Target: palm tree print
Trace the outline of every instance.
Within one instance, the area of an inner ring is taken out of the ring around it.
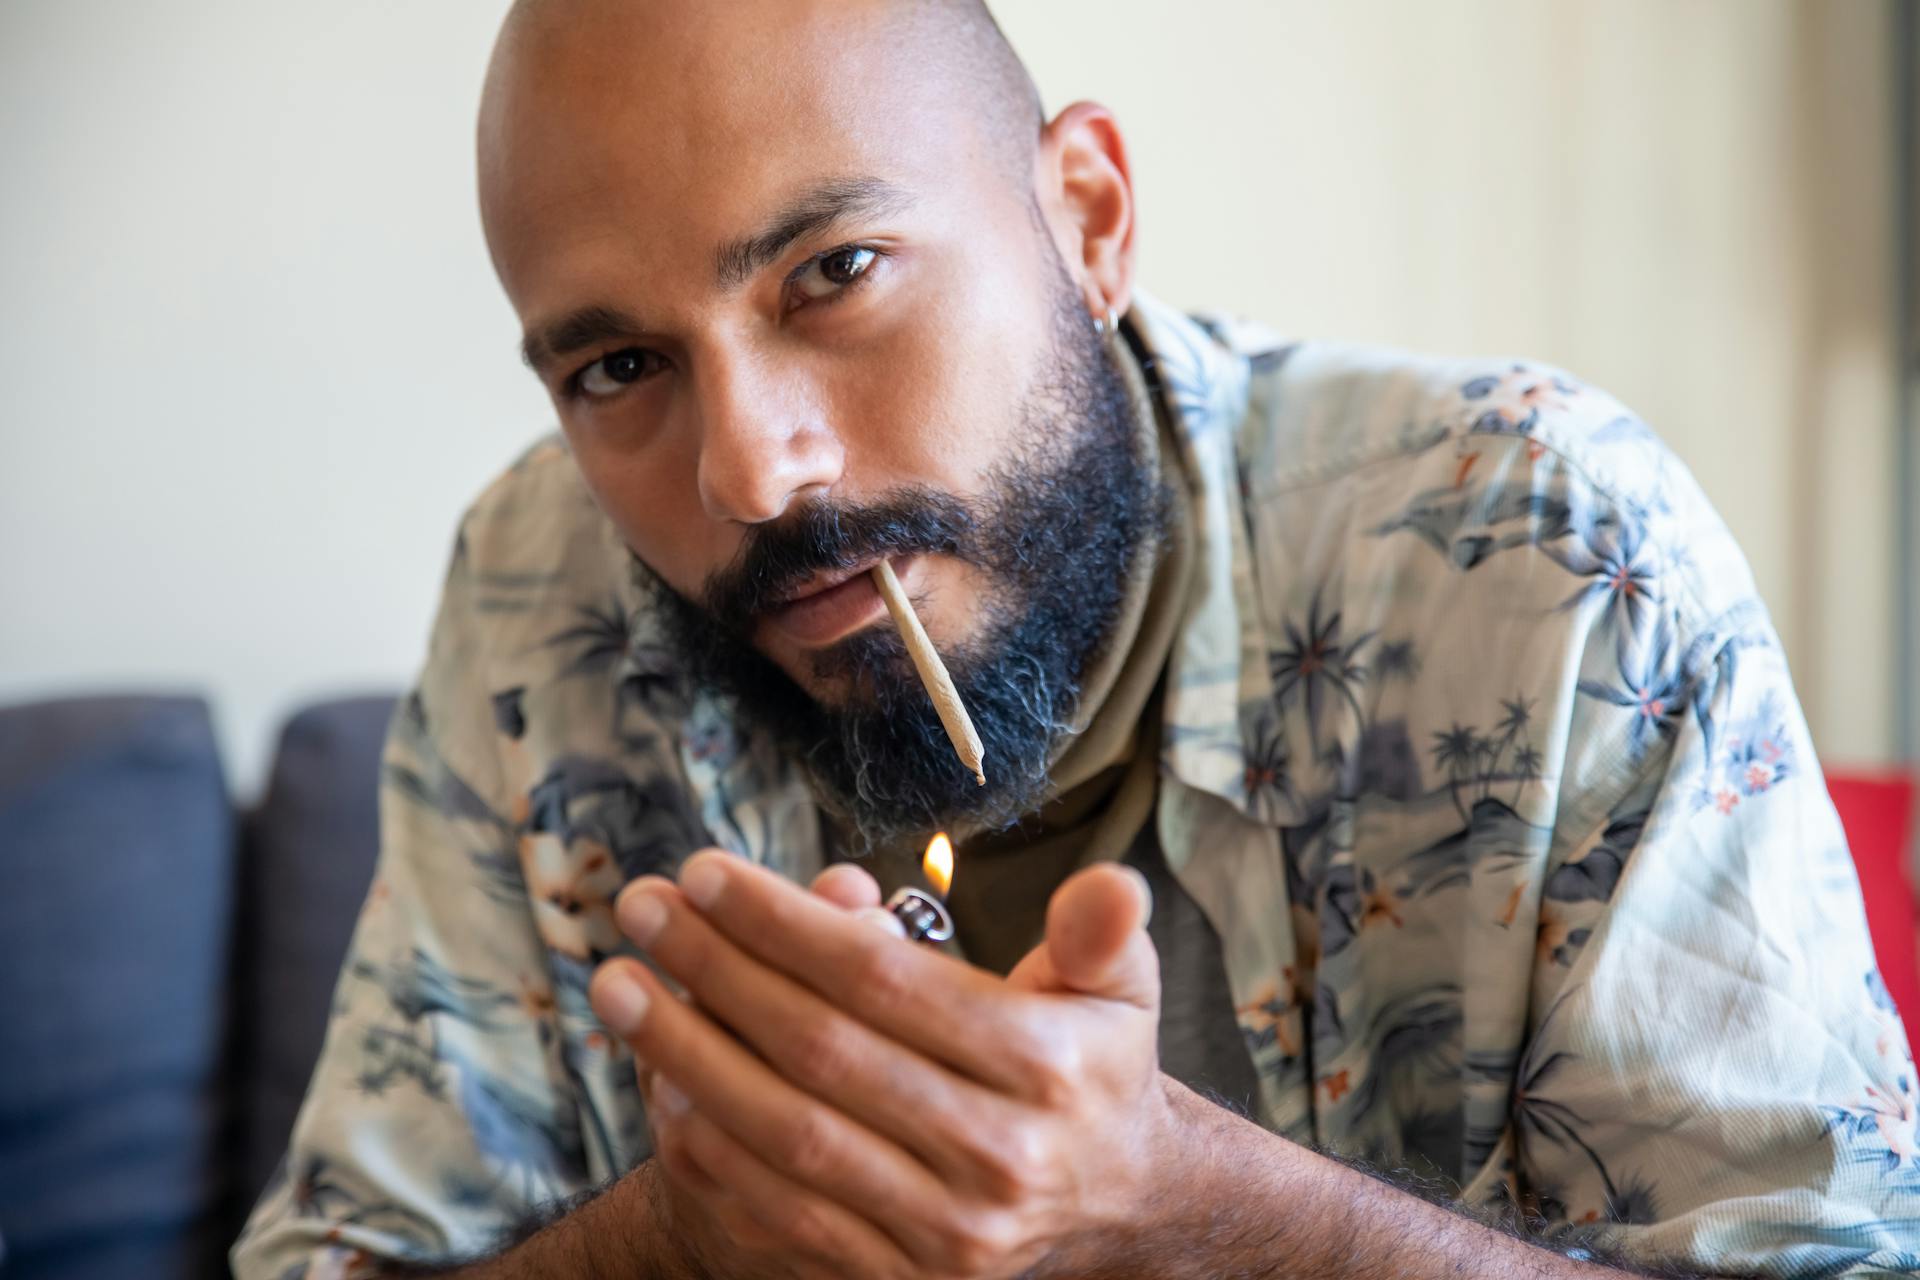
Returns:
[[[1603,609],[1623,624],[1623,637],[1637,640],[1662,598],[1655,589],[1658,570],[1653,552],[1647,544],[1643,526],[1635,520],[1598,519],[1577,529],[1574,538],[1542,544],[1541,550],[1563,568],[1588,581],[1561,604],[1562,611],[1575,609],[1592,602],[1600,602]]]
[[[1489,481],[1467,483],[1460,483],[1416,495],[1399,514],[1367,530],[1372,536],[1383,537],[1400,532],[1410,532],[1432,547],[1456,569],[1470,572],[1502,552],[1546,543],[1564,537],[1584,515],[1567,497],[1531,486]]]
[[[1634,716],[1629,729],[1629,746],[1636,760],[1643,755],[1651,742],[1674,735],[1691,697],[1694,684],[1671,661],[1671,638],[1665,627],[1657,628],[1651,642],[1643,646],[1624,642],[1619,648],[1617,662],[1621,683],[1617,686],[1594,680],[1581,680],[1577,687],[1581,694],[1633,711]]]
[[[1391,641],[1384,641],[1378,648],[1374,663],[1375,672],[1382,681],[1397,676],[1411,681],[1420,672],[1420,664],[1412,639],[1400,639]]]
[[[576,607],[576,623],[550,636],[546,643],[549,647],[574,650],[562,671],[562,675],[592,675],[606,672],[628,652],[631,637],[629,618],[617,602]]]
[[[1518,693],[1513,698],[1499,700],[1502,712],[1491,733],[1455,720],[1447,729],[1434,732],[1429,750],[1436,768],[1444,771],[1456,810],[1464,822],[1473,823],[1483,803],[1493,801],[1499,809],[1512,813],[1511,806],[1494,798],[1496,783],[1514,781],[1512,805],[1518,805],[1526,784],[1539,779],[1543,756],[1524,733],[1532,725],[1535,700]]]
[[[669,714],[685,712],[686,689],[666,650],[636,637],[634,619],[615,602],[575,608],[576,622],[547,638],[548,648],[571,652],[558,673],[559,678],[618,676],[611,708],[614,738],[629,750],[641,750],[652,741],[648,733],[629,731],[622,722],[627,710],[635,708]]]
[[[1513,767],[1516,777],[1514,794],[1512,803],[1517,806],[1520,802],[1523,791],[1527,784],[1540,778],[1543,759],[1540,752],[1529,743],[1521,746],[1515,753]]]
[[[1409,364],[1309,345],[1293,356],[1221,350],[1178,316],[1154,314],[1146,363],[1166,403],[1204,529],[1227,533],[1187,601],[1162,700],[1163,856],[1217,947],[1214,1013],[1237,1013],[1257,1087],[1254,1119],[1294,1141],[1404,1164],[1462,1189],[1553,1207],[1565,1241],[1587,1238],[1578,1221],[1663,1223],[1629,1245],[1704,1242],[1672,1267],[1805,1276],[1892,1266],[1920,1244],[1920,1159],[1908,1042],[1868,968],[1866,942],[1798,926],[1859,927],[1859,907],[1773,633],[1731,542],[1684,476],[1660,489],[1661,445],[1608,401],[1536,365]],[[650,1143],[631,1060],[592,1015],[585,986],[605,948],[622,945],[608,907],[622,882],[711,842],[798,881],[832,850],[832,822],[793,755],[679,674],[621,557],[577,553],[610,532],[557,444],[469,519],[426,675],[390,735],[383,796],[396,847],[371,900],[384,915],[347,974],[292,1164],[306,1185],[267,1204],[240,1274],[255,1280],[354,1275],[418,1248],[426,1268],[479,1249],[524,1211],[643,1160]],[[389,1195],[426,1217],[382,1216]]]
[[[1493,783],[1499,772],[1501,759],[1519,736],[1531,723],[1534,701],[1517,693],[1513,699],[1501,699],[1502,716],[1495,726],[1495,732],[1501,734],[1497,742],[1486,739],[1481,739],[1481,748],[1487,754],[1483,772],[1481,798],[1491,797]]]
[[[1345,701],[1361,724],[1366,720],[1354,690],[1366,680],[1366,669],[1357,658],[1376,633],[1368,631],[1348,641],[1342,638],[1342,612],[1337,609],[1322,615],[1322,589],[1315,588],[1304,629],[1291,618],[1285,621],[1286,645],[1270,654],[1269,663],[1277,704],[1283,709],[1297,697],[1304,703],[1311,744],[1316,756],[1321,755],[1319,725],[1324,702],[1335,696]]]
[[[1467,807],[1461,797],[1460,786],[1472,778],[1474,768],[1482,756],[1483,740],[1476,729],[1455,722],[1448,730],[1435,732],[1432,752],[1436,766],[1446,771],[1455,806],[1464,822],[1469,819]]]
[[[1291,760],[1285,737],[1271,714],[1264,709],[1246,750],[1242,786],[1251,811],[1268,815],[1283,805],[1291,805],[1296,798],[1291,778]]]
[[[1576,1152],[1593,1167],[1603,1189],[1608,1217],[1614,1221],[1626,1202],[1621,1186],[1616,1182],[1603,1159],[1582,1133],[1591,1122],[1572,1106],[1547,1096],[1547,1092],[1577,1059],[1570,1051],[1545,1048],[1558,1039],[1544,1034],[1557,1014],[1566,1006],[1566,993],[1557,998],[1541,1020],[1515,1074],[1510,1107],[1521,1147],[1537,1142]]]

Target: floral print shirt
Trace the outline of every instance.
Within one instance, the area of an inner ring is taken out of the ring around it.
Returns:
[[[1856,878],[1772,628],[1739,551],[1693,480],[1637,417],[1601,391],[1532,362],[1436,360],[1365,347],[1295,342],[1140,300],[1133,312],[1197,484],[1198,570],[1169,666],[1156,827],[1168,869],[1216,930],[1264,1125],[1283,1136],[1446,1180],[1470,1203],[1512,1199],[1554,1221],[1611,1223],[1634,1255],[1763,1276],[1920,1275],[1920,1153],[1909,1042],[1874,967]],[[477,1253],[532,1206],[618,1175],[648,1152],[630,1058],[597,1026],[584,994],[593,964],[623,946],[609,909],[619,887],[712,842],[805,880],[822,864],[820,814],[792,764],[685,683],[656,637],[622,548],[559,441],[540,443],[478,499],[463,521],[421,679],[395,717],[384,761],[381,860],[337,988],[330,1030],[284,1166],[232,1253],[241,1280],[352,1276],[370,1260]]]

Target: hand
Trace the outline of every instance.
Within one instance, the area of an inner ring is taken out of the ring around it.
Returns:
[[[636,1172],[636,1186],[648,1202],[647,1220],[658,1239],[650,1263],[661,1271],[661,1280],[724,1275],[729,1280],[775,1280],[796,1274],[779,1251],[762,1242],[758,1249],[766,1264],[747,1271],[740,1259],[724,1260],[722,1256],[764,1233],[729,1193],[688,1160],[669,1111],[677,1114],[681,1104],[676,1090],[663,1103],[655,1097],[656,1072],[636,1054],[635,1065],[638,1083],[653,1134],[656,1159]],[[812,893],[901,938],[905,929],[882,905],[878,886],[867,872],[846,864],[835,864],[822,871],[810,885]]]
[[[622,927],[688,990],[692,1003],[677,1001],[637,962],[610,960],[593,980],[595,1010],[659,1074],[651,1089],[662,1162],[741,1247],[721,1272],[802,1276],[1010,1276],[1070,1255],[1085,1265],[1152,1220],[1163,1180],[1182,1177],[1181,1109],[1156,1064],[1158,965],[1142,927],[1148,909],[1142,881],[1121,867],[1094,868],[1071,879],[1049,905],[1047,939],[1004,980],[883,934],[845,909],[877,905],[877,892],[865,886],[833,905],[741,860],[711,852],[689,861],[678,886],[646,879],[624,891],[617,909]]]

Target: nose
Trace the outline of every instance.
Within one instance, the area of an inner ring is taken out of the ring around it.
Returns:
[[[803,375],[764,357],[738,352],[709,357],[695,383],[700,405],[700,448],[697,475],[699,496],[706,512],[715,519],[754,525],[777,518],[800,496],[832,487],[842,476],[845,459],[841,440],[828,428]]]

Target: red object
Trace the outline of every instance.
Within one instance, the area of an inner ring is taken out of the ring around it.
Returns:
[[[1916,909],[1909,864],[1916,785],[1914,779],[1898,772],[1828,774],[1827,785],[1849,841],[1863,893],[1869,927],[1882,977],[1904,1020],[1913,1018],[1915,1028],[1920,1030],[1920,933],[1916,932]]]

